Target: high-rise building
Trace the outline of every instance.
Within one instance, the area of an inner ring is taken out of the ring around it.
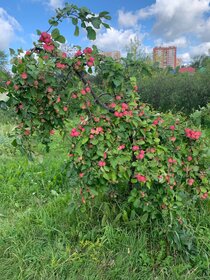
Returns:
[[[102,54],[109,57],[112,57],[113,59],[120,60],[121,56],[121,55],[120,51],[112,51],[108,52],[103,52]]]
[[[165,68],[169,66],[173,68],[176,68],[176,47],[174,46],[171,46],[167,47],[157,47],[153,48],[153,61],[157,63],[159,63],[159,67],[164,68]]]

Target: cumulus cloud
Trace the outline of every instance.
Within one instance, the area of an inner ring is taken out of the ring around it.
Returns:
[[[50,8],[54,9],[61,8],[64,4],[64,0],[48,0],[48,3],[47,3]]]
[[[103,33],[99,33],[96,40],[94,42],[95,46],[96,44],[98,48],[103,51],[112,51],[119,50],[122,52],[124,51],[126,47],[130,44],[131,40],[134,40],[137,36],[140,40],[144,35],[143,34],[139,34],[132,30],[133,29],[120,30],[116,29],[112,27],[113,28],[108,29],[104,32]]]
[[[132,27],[136,25],[138,23],[139,19],[138,15],[134,13],[130,12],[124,12],[123,10],[119,10],[118,13],[118,22],[120,26],[125,27]]]
[[[181,63],[184,64],[189,64],[192,59],[190,53],[188,52],[186,52],[181,54],[180,53],[179,58],[181,58]]]
[[[182,36],[188,33],[192,33],[200,38],[204,41],[210,40],[210,19],[206,16],[210,11],[210,0],[157,0],[155,3],[142,9],[138,10],[134,12],[127,12],[119,11],[118,16],[118,21],[121,26],[130,27],[135,25],[141,20],[151,17],[155,17],[155,22],[153,26],[153,33],[158,36],[160,36],[168,40],[173,40],[178,37]],[[128,20],[129,16],[131,18]]]
[[[17,20],[13,17],[8,14],[4,9],[0,7],[0,31],[1,29],[0,36],[0,50],[4,50],[8,48],[10,43],[14,40],[16,36],[15,33],[16,31],[20,31],[21,29],[21,27]]]
[[[201,55],[209,55],[210,46],[210,42],[206,42],[202,43],[198,45],[194,46],[190,48],[190,53],[191,57],[193,57]]]
[[[187,41],[186,37],[182,36],[182,37],[177,38],[172,41],[163,41],[163,39],[161,39],[161,38],[154,41],[155,43],[155,45],[160,46],[175,46],[179,48],[186,48],[188,45],[188,39]]]

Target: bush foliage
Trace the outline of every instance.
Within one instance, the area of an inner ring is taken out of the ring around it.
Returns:
[[[34,136],[48,147],[56,130],[67,133],[69,140],[69,168],[75,169],[80,182],[74,192],[80,197],[80,203],[84,206],[93,202],[96,197],[106,196],[120,203],[125,203],[128,214],[132,217],[138,214],[144,215],[144,220],[149,216],[154,218],[164,210],[179,212],[187,200],[207,199],[209,190],[207,169],[204,162],[205,148],[205,137],[183,117],[170,114],[161,114],[153,110],[139,99],[137,83],[135,78],[124,79],[124,68],[120,63],[102,57],[95,47],[91,48],[79,49],[73,57],[69,57],[59,49],[59,42],[63,43],[65,39],[56,27],[50,32],[38,32],[40,37],[34,48],[24,54],[22,50],[18,50],[17,55],[13,50],[13,78],[5,83],[10,97],[10,103],[15,106],[19,123],[17,129],[17,137],[13,144],[30,148],[30,139]],[[86,9],[67,4],[63,10],[58,9],[56,17],[50,20],[50,25],[55,26],[64,18],[74,16],[75,12],[85,28],[86,18],[98,29],[102,24],[107,27],[101,20],[108,17],[108,12],[103,12],[96,16]],[[103,65],[102,72],[104,83],[98,88],[88,80],[88,75],[92,73],[94,66],[96,71]],[[94,39],[93,32],[88,25],[87,30],[89,39]],[[73,114],[75,119],[70,122],[71,128],[67,131],[66,124]],[[78,21],[71,19],[76,26],[75,32],[77,36]],[[80,109],[74,111],[75,104],[79,105]]]

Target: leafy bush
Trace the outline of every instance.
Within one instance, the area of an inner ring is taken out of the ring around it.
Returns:
[[[208,103],[206,107],[203,107],[198,110],[197,110],[190,115],[190,118],[196,126],[202,126],[204,128],[209,128],[210,126],[210,103]]]
[[[151,104],[154,108],[162,111],[166,111],[171,110],[175,112],[181,111],[188,115],[201,107],[206,106],[209,101],[210,103],[210,93],[209,72],[207,73],[196,73],[192,75],[187,73],[188,74],[177,74],[175,75],[171,74],[163,75],[163,73],[156,74],[152,78],[144,79],[139,87],[140,87],[140,96],[143,101]]]
[[[14,77],[6,83],[10,98],[10,102],[15,108],[20,122],[17,128],[17,138],[14,145],[25,146],[33,136],[48,146],[52,140],[55,129],[69,133],[69,167],[74,168],[80,181],[74,192],[80,196],[81,205],[87,205],[99,197],[107,197],[121,204],[125,204],[126,214],[131,218],[138,214],[143,215],[145,221],[148,216],[154,218],[165,210],[174,211],[179,214],[186,201],[190,200],[207,199],[209,188],[206,167],[204,162],[205,148],[205,140],[200,131],[195,128],[182,116],[174,116],[170,113],[161,115],[139,100],[138,90],[135,77],[124,79],[124,69],[121,64],[102,57],[95,48],[78,49],[74,57],[69,57],[59,50],[59,43],[65,40],[56,27],[50,34],[46,32],[38,32],[40,37],[34,48],[23,55],[21,50],[14,56],[12,69]],[[101,12],[97,17],[86,9],[66,4],[63,10],[59,9],[56,18],[50,20],[50,24],[57,27],[58,22],[67,17],[74,17],[75,13],[84,26],[87,20],[99,28],[102,23],[101,18],[108,18],[107,12]],[[105,83],[98,89],[87,80],[87,74],[92,72],[92,66],[96,69],[106,63],[112,67],[101,72],[104,76]],[[70,132],[66,130],[66,125],[75,107],[75,102],[80,105],[80,110],[75,112],[74,121],[70,121],[71,127]],[[87,31],[90,38],[94,39],[93,33],[88,26]],[[78,20],[71,19],[76,26],[76,35]],[[102,97],[105,93],[107,97],[106,102]]]

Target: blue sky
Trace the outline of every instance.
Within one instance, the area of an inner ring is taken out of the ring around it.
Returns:
[[[97,35],[97,39],[94,43],[85,39],[85,34],[82,32],[79,38],[74,38],[72,26],[66,22],[61,27],[61,31],[66,37],[69,44],[78,44],[83,46],[95,44],[103,51],[119,50],[124,53],[131,40],[137,37],[141,42],[142,47],[146,52],[151,53],[154,46],[161,45],[176,45],[178,49],[178,55],[186,62],[196,55],[207,54],[210,47],[210,0],[141,0],[143,1],[132,0],[94,1],[74,0],[73,3],[79,6],[86,6],[95,13],[105,10],[109,11],[112,18],[110,22],[111,30],[100,30]],[[36,36],[36,28],[45,31],[48,27],[48,19],[54,15],[55,8],[60,7],[67,1],[60,0],[0,0],[0,48],[7,51],[9,47],[17,49],[21,47],[26,50],[32,47],[32,43]]]

